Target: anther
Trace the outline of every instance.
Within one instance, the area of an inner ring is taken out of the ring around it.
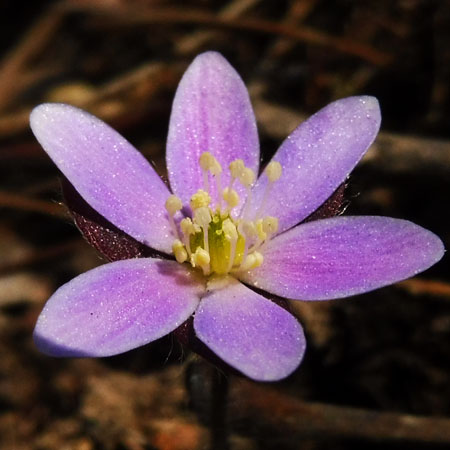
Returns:
[[[244,167],[239,176],[239,180],[241,184],[248,188],[250,188],[253,184],[255,180],[255,174],[253,170],[249,168],[245,167]]]
[[[260,266],[263,262],[263,258],[262,254],[256,251],[254,251],[248,255],[238,269],[238,271],[246,271]]]
[[[228,206],[228,211],[230,211],[239,204],[240,199],[238,193],[233,189],[231,189],[228,187],[223,190],[223,198],[227,204]]]
[[[200,165],[203,170],[208,171],[210,168],[212,163],[215,158],[213,156],[210,152],[203,152],[200,156],[199,161]]]
[[[168,213],[170,226],[175,237],[178,238],[178,231],[176,225],[174,221],[174,216],[182,207],[182,203],[180,198],[175,195],[170,195],[172,196],[169,196],[165,203],[165,207]]]
[[[209,267],[210,261],[210,256],[208,252],[199,246],[191,257],[191,263],[193,267],[194,267],[198,266],[202,268],[204,275],[209,275],[209,271],[210,271]]]
[[[264,229],[263,223],[263,219],[260,219],[256,221],[256,229],[259,241],[263,241],[266,239],[267,235]]]
[[[242,159],[236,159],[229,164],[229,168],[231,176],[232,179],[236,179],[240,177],[240,175],[245,167],[244,163]]]
[[[233,266],[236,253],[236,247],[238,238],[238,234],[235,224],[229,219],[225,219],[222,225],[222,229],[224,233],[225,237],[230,243],[230,252],[228,264],[227,269],[227,273],[231,270]]]
[[[271,190],[272,190],[273,184],[276,181],[281,177],[282,173],[282,167],[280,163],[276,161],[271,161],[266,167],[264,172],[268,179],[261,203],[259,207],[255,216],[255,219],[258,219],[261,215],[264,209]]]
[[[278,180],[281,177],[282,173],[282,167],[280,163],[276,161],[271,161],[267,166],[265,170],[265,173],[270,182],[274,182]]]
[[[194,222],[198,224],[201,227],[207,227],[211,221],[212,220],[210,211],[208,207],[204,206],[197,208],[194,212]]]
[[[207,191],[200,189],[191,197],[190,201],[190,205],[192,209],[194,211],[199,208],[208,206],[211,202],[211,198]]]
[[[278,228],[278,220],[276,217],[268,216],[263,219],[262,224],[262,229],[266,234],[271,235],[272,235],[277,232]]]
[[[187,252],[182,242],[178,239],[176,239],[173,243],[172,248],[173,252],[178,263],[182,263],[186,261],[187,259]]]
[[[181,220],[180,224],[180,228],[182,232],[183,236],[183,241],[186,249],[189,256],[191,255],[190,240],[190,235],[195,234],[196,232],[196,226],[195,226],[190,218],[185,218]]]
[[[211,215],[209,209],[205,206],[195,209],[194,216],[194,222],[200,226],[203,230],[204,244],[204,248],[209,254],[209,245],[208,232],[209,224],[212,220]]]
[[[175,215],[176,212],[182,209],[182,203],[180,198],[175,195],[171,195],[166,201],[165,206],[166,209],[171,216]]]

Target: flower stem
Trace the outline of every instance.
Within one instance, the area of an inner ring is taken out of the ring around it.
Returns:
[[[188,365],[186,373],[186,385],[189,396],[190,405],[196,413],[199,419],[209,427],[210,433],[210,450],[230,450],[229,439],[228,408],[228,403],[229,381],[227,376],[221,372],[215,367],[202,361],[193,361]]]
[[[227,406],[229,386],[229,382],[227,376],[217,369],[212,372],[211,395],[211,449],[218,450],[229,450],[228,431],[228,423]]]

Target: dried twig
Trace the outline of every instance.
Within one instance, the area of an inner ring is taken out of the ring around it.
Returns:
[[[0,63],[0,110],[4,109],[27,85],[24,81],[30,82],[30,74],[27,73],[26,66],[32,57],[36,56],[45,46],[50,40],[59,26],[63,17],[62,11],[58,9],[53,8],[43,15],[27,32],[16,47],[12,49]],[[32,79],[36,79],[36,73],[32,75]]]
[[[148,9],[138,10],[134,8],[119,7],[115,8],[100,8],[96,5],[80,4],[69,2],[65,6],[70,10],[88,12],[92,14],[101,15],[103,19],[107,17],[117,26],[122,25],[126,26],[147,25],[157,23],[166,24],[170,23],[181,24],[199,24],[211,27],[217,27],[229,29],[252,31],[282,36],[313,45],[324,46],[346,54],[358,57],[373,64],[382,66],[389,64],[392,60],[392,56],[386,52],[381,51],[355,40],[333,36],[306,26],[298,28],[263,19],[242,18],[230,20],[205,11],[197,11],[173,8],[169,9]]]
[[[427,295],[437,297],[446,298],[446,299],[450,298],[450,284],[442,281],[421,279],[419,278],[414,278],[396,284],[396,287],[400,288],[408,292],[413,295]]]
[[[60,257],[70,252],[75,251],[83,245],[85,245],[81,238],[75,240],[49,247],[43,250],[26,255],[22,258],[10,261],[0,265],[0,275],[2,276],[6,274],[13,273],[46,261]]]
[[[419,443],[435,443],[450,444],[450,418],[416,416],[396,413],[382,412],[324,404],[304,402],[263,385],[259,385],[245,380],[241,380],[233,384],[230,404],[232,411],[231,417],[237,422],[250,419],[253,426],[252,433],[269,436],[278,440],[290,442],[307,437],[330,439],[338,437],[345,438],[363,439],[367,441],[407,441]]]
[[[208,41],[215,37],[215,32],[201,30],[188,35],[180,40],[175,45],[176,50],[180,53],[185,54],[193,53],[195,51]],[[232,20],[241,16],[260,2],[260,0],[234,0],[226,5],[218,14],[221,18]]]
[[[27,197],[23,195],[0,191],[0,208],[6,207],[29,212],[36,212],[61,218],[67,219],[68,216],[63,206],[59,204]]]

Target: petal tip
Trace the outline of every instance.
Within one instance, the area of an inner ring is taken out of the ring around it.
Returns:
[[[206,63],[204,64],[217,63],[224,63],[229,64],[225,57],[220,53],[216,51],[206,51],[196,56],[191,64]]]
[[[36,135],[40,133],[48,123],[50,121],[65,113],[73,114],[80,113],[86,114],[85,112],[73,106],[67,104],[61,103],[43,103],[33,108],[30,114],[30,126],[34,134]]]

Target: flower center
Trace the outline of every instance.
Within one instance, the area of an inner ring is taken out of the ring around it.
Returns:
[[[247,167],[240,158],[229,164],[230,181],[227,187],[222,188],[221,178],[222,168],[216,158],[209,152],[205,152],[200,156],[199,163],[202,170],[204,187],[192,195],[190,202],[192,217],[185,217],[177,225],[173,216],[182,209],[182,202],[177,196],[171,195],[166,202],[166,208],[175,238],[172,248],[176,259],[180,263],[188,262],[194,267],[200,268],[205,275],[215,274],[222,275],[242,271],[247,271],[260,266],[263,262],[262,247],[278,230],[278,218],[270,216],[261,217],[265,203],[274,182],[280,178],[282,171],[280,163],[276,162],[269,163],[265,170],[268,181],[264,195],[254,218],[250,221],[245,216],[252,199],[251,190],[256,178],[253,170]],[[240,204],[240,198],[233,186],[236,181],[242,184],[247,191],[247,200],[238,217],[234,217],[233,210]],[[217,203],[212,207],[211,200],[208,173],[213,175],[218,195]]]

